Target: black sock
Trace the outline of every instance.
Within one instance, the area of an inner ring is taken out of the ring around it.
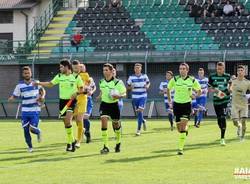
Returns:
[[[218,124],[221,131],[221,139],[224,139],[226,130],[226,118],[225,117],[221,117],[219,118],[218,119]]]

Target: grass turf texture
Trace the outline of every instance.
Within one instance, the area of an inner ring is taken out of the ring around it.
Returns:
[[[123,132],[121,153],[114,153],[115,142],[111,126],[109,126],[110,146],[111,153],[107,155],[100,155],[99,151],[102,147],[100,127],[99,121],[92,121],[92,132],[93,142],[88,145],[84,143],[75,153],[65,153],[65,131],[61,121],[42,121],[40,125],[43,132],[43,143],[37,143],[35,135],[33,137],[34,153],[27,153],[26,147],[23,136],[23,132],[19,123],[16,121],[7,121],[0,123],[0,128],[1,132],[0,137],[0,183],[6,184],[10,183],[27,184],[31,183],[62,184],[67,184],[71,183],[78,184],[118,183],[123,184],[157,183],[172,184],[221,184],[250,183],[250,180],[243,180],[235,179],[233,175],[235,167],[250,167],[250,133],[248,130],[246,140],[240,143],[236,136],[236,128],[232,126],[232,121],[228,122],[228,130],[226,134],[227,146],[221,147],[218,139],[220,134],[215,120],[208,120],[198,129],[191,126],[187,140],[183,156],[177,156],[176,153],[178,134],[175,129],[172,133],[169,129],[169,122],[162,120],[148,120],[148,131],[143,133],[140,137],[135,137],[136,120],[123,120]]]

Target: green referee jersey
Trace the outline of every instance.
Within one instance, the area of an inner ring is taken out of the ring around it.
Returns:
[[[230,78],[230,74],[224,73],[223,75],[219,75],[216,73],[214,73],[209,76],[209,82],[208,82],[210,86],[223,92],[224,94],[225,92],[225,97],[221,98],[219,98],[217,93],[214,93],[213,99],[214,105],[218,105],[222,104],[227,103],[230,101],[230,93],[228,89],[228,87],[231,82]]]
[[[54,86],[55,85],[59,84],[59,97],[60,99],[64,99],[67,100],[72,98],[70,97],[78,91],[78,88],[83,87],[83,82],[79,75],[74,76],[73,74],[65,75],[60,73],[53,78],[51,82]]]
[[[124,84],[121,80],[114,78],[112,78],[112,79],[108,81],[104,79],[100,80],[99,85],[101,93],[101,101],[107,103],[113,103],[118,102],[118,99],[113,99],[110,94],[111,90],[116,90],[121,94],[125,94],[126,92],[126,88]]]
[[[173,77],[168,84],[168,89],[170,90],[174,90],[174,102],[184,104],[182,103],[187,103],[192,101],[191,95],[192,97],[192,91],[195,90],[201,90],[201,87],[199,83],[194,77],[188,76],[184,79],[179,75],[174,77]]]

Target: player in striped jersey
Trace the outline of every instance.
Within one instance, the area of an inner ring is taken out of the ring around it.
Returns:
[[[30,77],[32,77],[32,73],[30,67],[26,66],[22,68],[22,72],[23,80],[19,82],[16,86],[12,96],[7,100],[12,101],[16,98],[20,98],[22,101],[22,113],[21,117],[22,121],[22,126],[24,130],[24,135],[26,143],[28,146],[28,151],[31,152],[33,151],[32,139],[30,133],[30,132],[37,135],[38,142],[41,142],[41,132],[39,128],[38,129],[39,120],[39,116],[41,109],[39,105],[39,103],[43,102],[44,100],[45,95],[45,91],[42,87],[34,86],[33,85],[34,80]]]
[[[195,120],[194,124],[198,129],[200,125],[201,120],[202,122],[204,112],[206,111],[207,94],[208,92],[208,77],[207,79],[204,75],[204,69],[202,68],[200,68],[198,72],[198,76],[197,80],[199,83],[200,84],[202,93],[201,94],[196,100],[197,108],[197,112],[195,116]]]
[[[159,93],[164,95],[164,101],[166,109],[167,115],[168,113],[168,117],[171,127],[171,131],[173,131],[173,124],[174,118],[173,109],[171,109],[168,103],[167,90],[168,82],[172,79],[173,75],[173,72],[171,71],[167,71],[166,74],[166,80],[160,83],[159,89],[160,91]],[[174,90],[172,90],[171,93],[171,97],[173,100],[174,94]]]
[[[145,74],[141,74],[142,66],[140,63],[136,63],[134,67],[134,70],[135,74],[130,76],[129,77],[127,83],[128,87],[129,88],[127,89],[132,91],[132,103],[136,112],[137,112],[138,120],[138,125],[136,133],[137,136],[139,136],[141,131],[141,126],[143,123],[143,128],[145,132],[146,128],[146,122],[143,117],[143,112],[146,104],[147,96],[147,90],[148,90],[150,86],[150,82],[148,76]]]

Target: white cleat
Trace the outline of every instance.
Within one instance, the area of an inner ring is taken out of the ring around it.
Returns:
[[[29,153],[33,153],[33,149],[32,148],[28,148],[28,151]]]
[[[75,146],[76,148],[80,148],[80,143],[76,143]]]
[[[136,133],[136,136],[140,136],[141,134],[139,129]]]
[[[226,146],[225,139],[221,139],[220,142],[221,147],[222,146]]]

